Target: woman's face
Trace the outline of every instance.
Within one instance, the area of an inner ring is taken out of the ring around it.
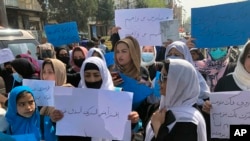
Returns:
[[[250,73],[250,51],[249,51],[245,59],[244,66],[245,70],[249,73]]]
[[[102,79],[100,72],[101,71],[95,70],[88,70],[84,71],[84,78],[86,82],[95,82],[103,80]]]
[[[56,78],[55,79],[55,74],[51,64],[45,64],[43,69],[42,72],[42,79],[45,80],[55,80]]]
[[[63,57],[64,57],[68,56],[68,52],[64,49],[60,50],[60,51],[58,56]]]
[[[154,53],[154,47],[152,46],[145,46],[142,48],[142,52],[149,52]]]
[[[119,65],[124,66],[128,65],[131,61],[132,60],[130,54],[128,46],[124,43],[119,43],[116,48],[115,56],[117,61]]]
[[[160,90],[160,94],[165,96],[166,95],[166,91],[167,79],[167,73],[164,66],[163,68],[162,66],[161,73],[159,80]]]
[[[30,93],[26,93],[28,94],[25,94],[20,98],[17,100],[17,110],[18,114],[24,117],[28,118],[32,116],[35,110],[35,102],[33,97]]]
[[[197,51],[193,50],[194,51],[190,51],[190,52],[192,56],[193,61],[197,61],[199,58],[199,53],[198,55]]]
[[[166,57],[168,57],[172,56],[177,57],[183,59],[184,59],[184,55],[175,48],[172,48],[168,53]]]
[[[103,59],[101,55],[97,52],[96,51],[91,55],[97,57],[98,57],[102,59]]]
[[[75,51],[73,55],[73,59],[84,59],[85,57],[82,51]]]

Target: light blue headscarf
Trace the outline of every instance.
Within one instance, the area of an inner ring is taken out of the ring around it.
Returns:
[[[16,100],[18,95],[25,91],[29,92],[34,97],[32,90],[29,87],[25,86],[18,86],[11,90],[8,101],[8,107],[7,112],[5,117],[8,122],[10,126],[10,130],[8,130],[8,134],[14,135],[25,134],[31,134],[33,133],[36,137],[38,141],[40,140],[40,116],[37,106],[36,109],[32,116],[28,118],[20,116],[17,111],[17,102]]]

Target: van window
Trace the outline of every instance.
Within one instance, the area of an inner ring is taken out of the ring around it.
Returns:
[[[35,58],[36,59],[37,59],[36,52],[36,45],[33,43],[17,43],[19,44],[10,43],[9,45],[8,43],[8,48],[10,48],[13,53],[14,57],[15,56],[19,54],[24,54],[31,53],[31,56]]]

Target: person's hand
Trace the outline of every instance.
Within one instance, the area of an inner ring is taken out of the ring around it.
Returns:
[[[113,27],[111,31],[112,34],[118,33],[118,31],[122,28],[118,26],[117,27]]]
[[[194,44],[195,38],[191,38],[191,37],[187,39],[186,44],[189,49],[194,48],[197,46]]]
[[[132,123],[137,123],[139,120],[139,115],[136,111],[132,111],[128,116],[128,120],[131,120]]]
[[[212,107],[211,102],[208,100],[206,100],[203,105],[202,110],[203,111],[208,114],[210,114],[210,111]]]
[[[162,110],[159,110],[154,113],[153,114],[151,118],[151,124],[153,127],[154,132],[155,136],[156,137],[158,133],[160,126],[164,123],[165,119],[166,111],[165,109],[160,109]]]
[[[123,80],[120,76],[119,73],[115,72],[111,72],[112,79],[115,87],[116,86],[117,86],[121,84],[122,82],[123,84]]]
[[[51,120],[54,122],[56,122],[62,119],[63,118],[63,114],[60,110],[54,109],[50,115]]]

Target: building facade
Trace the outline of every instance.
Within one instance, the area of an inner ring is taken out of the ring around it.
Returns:
[[[42,25],[41,18],[40,20],[42,10],[41,7],[37,1],[38,0],[5,0],[5,4],[8,21],[8,23],[10,28],[16,28],[30,30],[42,30]]]

